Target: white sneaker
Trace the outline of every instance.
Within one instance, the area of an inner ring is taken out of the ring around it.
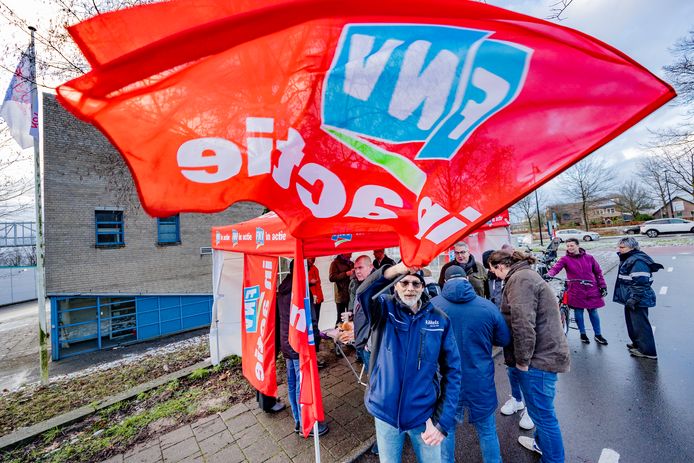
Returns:
[[[526,410],[522,412],[520,422],[519,420],[519,425],[522,429],[529,430],[533,429],[535,426],[527,411],[528,410]]]
[[[512,397],[501,407],[500,412],[504,415],[508,416],[513,414],[518,411],[523,410],[525,407],[523,401],[518,401]]]
[[[534,438],[523,436],[519,436],[518,441],[521,445],[527,449],[535,452],[541,455],[542,455],[542,451],[540,449],[537,445]]]

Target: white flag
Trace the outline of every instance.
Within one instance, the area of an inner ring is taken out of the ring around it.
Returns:
[[[23,149],[32,147],[34,143],[34,137],[38,137],[38,103],[35,91],[32,99],[32,88],[35,84],[34,48],[32,44],[23,55],[11,81],[0,110],[0,115],[8,125],[11,135]]]

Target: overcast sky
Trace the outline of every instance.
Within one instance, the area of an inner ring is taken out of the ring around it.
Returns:
[[[688,0],[574,0],[564,14],[563,25],[574,28],[593,36],[619,49],[660,77],[664,78],[662,67],[674,61],[670,51],[674,43],[694,28],[694,1]],[[625,179],[632,175],[638,158],[644,154],[641,145],[649,140],[648,128],[652,130],[674,125],[683,120],[683,109],[677,107],[675,101],[657,111],[592,155],[605,158]],[[550,6],[558,0],[487,0],[491,4],[545,19],[550,13]],[[32,20],[40,27],[47,24],[50,9],[40,0],[2,0],[5,4],[19,12],[26,20]],[[28,35],[15,31],[0,23],[0,35],[5,40],[28,40]],[[9,83],[10,73],[0,69],[0,91],[3,95]],[[557,191],[553,181],[546,188],[549,194],[554,197]]]
[[[694,1],[684,0],[574,0],[564,14],[561,24],[584,32],[620,50],[661,78],[665,79],[663,67],[674,60],[670,50],[675,42],[694,28]],[[649,141],[649,130],[676,125],[683,121],[683,111],[675,99],[591,155],[603,158],[621,174],[621,179],[625,180],[635,173],[635,168],[639,157],[645,155],[641,145]],[[487,3],[545,19],[549,14],[550,7],[557,0],[489,0]],[[556,195],[556,180],[545,187],[549,195]]]

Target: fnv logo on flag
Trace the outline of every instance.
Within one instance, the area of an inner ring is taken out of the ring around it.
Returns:
[[[254,333],[257,331],[258,323],[258,305],[260,297],[260,286],[256,285],[254,286],[244,288],[244,308],[245,328],[247,333]]]
[[[395,153],[391,153],[365,141],[361,137],[392,143],[423,142],[414,160],[451,160],[474,131],[488,119],[512,102],[521,91],[527,74],[532,49],[517,44],[487,38],[494,32],[449,26],[364,24],[347,26],[343,30],[331,68],[326,75],[322,115],[325,130],[371,162],[385,168],[417,194],[426,178],[411,161]],[[418,181],[412,182],[413,177],[419,177]]]
[[[34,137],[38,137],[38,103],[36,94],[32,99],[32,87],[35,83],[35,68],[33,64],[34,49],[31,45],[22,56],[8,88],[0,111],[0,115],[6,122],[12,136],[23,149],[32,147],[34,143]]]

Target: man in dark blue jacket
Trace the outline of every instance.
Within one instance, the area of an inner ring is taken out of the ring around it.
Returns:
[[[393,266],[383,267],[366,278],[357,291],[357,298],[372,329],[371,375],[365,397],[366,408],[375,418],[376,435],[381,461],[400,461],[405,436],[409,436],[419,462],[440,462],[441,454],[440,444],[448,433],[456,431],[455,411],[461,384],[461,370],[460,357],[448,317],[440,310],[435,308],[424,293],[424,278],[417,268],[409,268],[400,263]],[[395,285],[395,294],[377,294],[400,275],[404,276]]]
[[[432,304],[446,313],[450,320],[460,354],[463,379],[456,414],[457,421],[463,423],[465,414],[465,409],[469,410],[469,422],[475,426],[479,438],[483,461],[487,463],[501,463],[501,456],[495,421],[495,411],[498,404],[494,380],[494,364],[492,354],[493,345],[505,346],[510,342],[511,336],[505,321],[497,307],[489,301],[476,295],[462,268],[455,266],[447,268],[442,294],[432,299]],[[448,434],[442,445],[442,462],[455,462],[455,430]]]
[[[614,302],[624,304],[625,318],[628,334],[632,342],[626,345],[632,356],[640,358],[657,359],[657,353],[652,328],[648,318],[648,308],[656,306],[656,296],[651,286],[653,281],[652,273],[664,268],[661,264],[655,263],[652,258],[639,249],[638,241],[633,236],[618,240],[618,251],[620,262],[613,298]]]

